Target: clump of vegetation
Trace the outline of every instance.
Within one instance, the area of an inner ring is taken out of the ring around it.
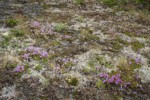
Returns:
[[[102,0],[103,3],[110,6],[113,6],[117,4],[117,0]],[[101,0],[99,0],[99,1],[100,1]]]
[[[75,4],[78,5],[84,5],[82,4],[86,1],[84,0],[75,0]]]
[[[102,80],[99,79],[96,83],[96,87],[99,88],[105,88],[105,85]]]
[[[83,70],[84,73],[87,74],[91,73],[92,72],[96,72],[96,68],[88,66],[89,67],[84,67]]]
[[[40,65],[36,65],[35,68],[35,70],[39,71],[42,70],[42,66]]]
[[[79,82],[78,78],[74,77],[68,77],[66,80],[67,83],[72,86],[76,86],[80,83]]]
[[[84,17],[82,16],[77,16],[76,20],[80,22],[83,22],[84,21]]]
[[[58,32],[64,32],[62,31],[67,30],[67,25],[63,23],[57,23],[57,25],[55,27],[55,31]]]
[[[8,19],[6,22],[6,26],[9,27],[13,28],[13,27],[17,26],[18,22],[18,20],[14,19],[10,18],[12,19]]]
[[[141,67],[141,63],[139,58],[134,59],[132,58],[128,58],[127,61],[129,62],[122,64],[121,64],[118,66],[117,67],[118,69],[108,74],[109,73],[104,73],[100,74],[100,76],[103,80],[103,84],[104,83],[107,85],[114,85],[119,86],[120,89],[124,89],[128,88],[128,86],[131,88],[136,88],[138,86],[139,82],[139,80],[137,78],[137,72],[136,74],[135,69],[139,68]]]
[[[80,31],[80,35],[81,41],[98,41],[99,39],[99,37],[95,35],[92,34],[92,30],[88,29],[83,29],[81,30]]]
[[[114,41],[118,41],[117,42],[122,44],[126,46],[130,44],[126,41],[121,39],[122,38],[116,37],[118,38],[114,39]]]
[[[117,50],[117,51],[123,48],[123,46],[128,46],[130,44],[128,42],[121,39],[121,38],[118,37],[114,39],[110,41],[110,42],[112,49]]]
[[[131,32],[125,32],[122,34],[128,35],[130,37],[136,37],[137,35],[135,33]]]
[[[4,48],[8,46],[11,39],[11,36],[3,36],[3,40],[1,42],[0,40],[0,45],[3,49]]]
[[[127,6],[129,4],[131,5],[131,4],[134,6],[138,8],[141,8],[142,7],[142,8],[149,9],[150,8],[150,4],[148,3],[149,2],[149,0],[98,0],[100,2],[102,1],[105,4],[109,6],[114,7],[114,6],[118,6],[122,8],[124,7],[124,8],[127,8],[128,9],[127,7],[129,6]],[[127,6],[127,7],[126,6]]]
[[[18,37],[23,36],[25,34],[23,30],[19,29],[13,29],[15,30],[11,30],[13,36]]]
[[[133,49],[133,50],[137,51],[145,46],[143,45],[145,44],[138,42],[140,41],[134,41],[136,42],[132,42],[131,45]]]

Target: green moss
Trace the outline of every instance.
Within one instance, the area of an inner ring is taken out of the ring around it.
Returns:
[[[14,19],[10,18],[12,19],[8,19],[6,22],[6,26],[9,27],[14,27],[18,24],[18,20]]]
[[[79,82],[77,78],[75,77],[68,77],[66,80],[66,81],[69,85],[76,86],[80,83]]]
[[[143,45],[145,44],[138,42],[140,41],[134,41],[136,42],[132,42],[131,45],[133,49],[133,50],[137,51],[145,46]]]

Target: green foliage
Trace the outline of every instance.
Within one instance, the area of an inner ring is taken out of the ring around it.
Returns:
[[[11,36],[4,36],[2,41],[0,41],[0,45],[2,48],[6,48],[8,46],[11,39]]]
[[[39,71],[42,70],[42,66],[41,65],[37,65],[36,67],[35,65],[35,70]]]
[[[110,42],[112,49],[117,50],[119,50],[123,48],[123,46],[128,46],[130,44],[128,42],[121,39],[121,38],[118,37],[114,39],[110,41]]]
[[[83,70],[84,73],[87,74],[91,73],[92,72],[96,72],[96,68],[92,67],[84,67]]]
[[[133,49],[133,50],[137,51],[145,46],[143,45],[145,44],[138,42],[140,41],[134,41],[136,42],[132,42],[131,45]]]
[[[130,44],[126,41],[121,39],[122,38],[117,37],[114,41],[118,41],[117,42],[122,44],[124,45],[128,45]]]
[[[13,29],[15,30],[11,30],[13,36],[18,37],[23,36],[24,35],[24,31],[20,29]]]
[[[121,8],[125,8],[129,6],[125,6],[129,4],[131,5],[132,3],[132,5],[138,7],[136,8],[141,7],[147,9],[147,8],[150,9],[150,4],[149,2],[148,4],[149,0],[98,0],[99,2],[103,1],[102,2],[107,5],[112,7],[115,6],[119,6]]]
[[[75,0],[75,4],[77,5],[81,5],[86,1],[84,0]]]
[[[61,32],[67,29],[67,25],[63,23],[57,23],[57,25],[55,27],[55,31],[60,32]]]
[[[141,64],[140,63],[136,63],[134,59],[128,59],[128,63],[120,64],[122,65],[117,66],[118,70],[114,71],[111,72],[110,75],[114,75],[119,73],[120,75],[121,73],[121,78],[123,81],[124,82],[130,82],[131,83],[130,87],[132,88],[136,88],[139,83],[138,82],[135,78],[136,72],[135,74],[135,69],[137,69],[141,67]],[[130,62],[132,63],[129,63]]]
[[[92,30],[88,29],[83,29],[81,30],[80,31],[80,37],[82,41],[98,41],[99,39],[99,37],[95,35],[92,34]]]
[[[12,19],[8,19],[6,22],[6,26],[9,27],[14,27],[18,24],[18,20],[14,19],[10,18]]]
[[[99,88],[105,88],[105,85],[102,80],[98,80],[96,83],[96,87]]]
[[[68,77],[66,80],[68,84],[73,86],[77,86],[79,82],[77,78],[75,77]]]
[[[102,0],[104,4],[111,6],[113,6],[117,4],[117,0]]]
[[[68,68],[74,65],[74,63],[70,61],[65,64],[64,65],[65,68]]]

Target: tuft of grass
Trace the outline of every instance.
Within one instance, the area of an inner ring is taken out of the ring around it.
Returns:
[[[84,0],[75,0],[75,4],[77,5],[81,5],[86,1]]]
[[[80,31],[80,35],[81,41],[99,41],[99,37],[95,35],[92,34],[92,30],[88,29],[81,29]]]
[[[62,31],[67,30],[67,25],[63,23],[57,23],[57,25],[55,27],[55,31],[58,32],[64,32]]]
[[[130,44],[126,41],[121,39],[122,38],[117,37],[114,41],[118,41],[117,42],[122,44],[124,45],[128,45]]]
[[[25,34],[23,30],[19,29],[13,29],[15,30],[11,30],[13,36],[18,37],[23,36]]]
[[[149,2],[148,4],[149,0],[97,0],[97,1],[106,5],[110,7],[114,7],[119,10],[133,10],[131,9],[136,10],[138,9],[139,10],[144,10],[149,11],[150,7],[150,3]]]
[[[37,65],[36,67],[35,65],[35,70],[39,71],[42,70],[42,66],[41,65]]]
[[[109,6],[113,6],[117,5],[117,0],[102,0],[103,3]],[[99,1],[100,1],[101,0],[99,0]]]
[[[5,48],[8,46],[11,39],[11,36],[4,36],[2,41],[0,41],[0,47]]]
[[[12,19],[8,19],[6,22],[6,26],[9,27],[13,28],[13,27],[17,26],[18,22],[18,20],[14,19],[10,18]]]
[[[119,51],[119,50],[123,48],[123,46],[120,46],[122,45],[118,42],[115,41],[111,43],[112,49]]]
[[[96,87],[99,88],[105,88],[105,85],[102,80],[99,79],[96,83]]]
[[[134,41],[136,42],[132,42],[131,45],[133,49],[133,50],[137,51],[142,48],[145,47],[144,44],[139,42],[140,41]]]
[[[92,67],[84,67],[83,69],[83,73],[86,74],[93,73],[91,72],[96,72],[96,68]]]
[[[68,77],[66,80],[67,83],[72,86],[77,86],[79,84],[79,80],[75,77]]]

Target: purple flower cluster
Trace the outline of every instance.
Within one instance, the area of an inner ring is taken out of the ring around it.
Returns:
[[[28,59],[32,56],[37,55],[38,55],[43,58],[46,57],[48,57],[48,53],[46,51],[42,50],[42,48],[30,46],[30,47],[27,48],[27,52],[29,53],[25,53],[23,56],[23,58]]]
[[[137,64],[141,63],[141,58],[140,57],[136,57],[135,60],[135,61]]]
[[[122,84],[123,81],[120,79],[120,74],[114,75],[110,77],[109,76],[108,74],[104,73],[105,74],[100,74],[100,78],[104,78],[106,79],[102,82],[105,83],[109,83]]]
[[[23,72],[24,70],[24,66],[16,66],[16,69],[15,67],[13,71],[16,72]]]
[[[122,78],[121,80],[121,76],[122,75],[118,74],[112,76],[108,76],[110,75],[106,73],[103,73],[99,75],[99,77],[104,79],[103,82],[103,83],[112,84],[121,85],[122,86],[123,84],[125,89],[129,84],[130,86],[130,82],[123,82]]]
[[[52,26],[48,24],[47,25],[43,25],[40,30],[41,34],[43,34],[56,35],[57,33],[58,32],[53,32]]]
[[[129,55],[131,56],[128,56],[129,64],[132,64],[132,60],[135,61],[136,64],[140,64],[141,63],[141,59],[140,56],[134,57],[133,55]]]

